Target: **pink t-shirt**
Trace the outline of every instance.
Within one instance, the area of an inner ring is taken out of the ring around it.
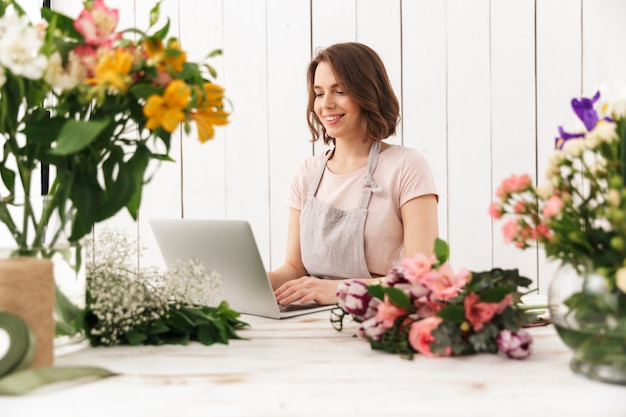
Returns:
[[[400,211],[400,207],[413,198],[430,194],[438,196],[431,170],[425,158],[417,150],[397,145],[392,145],[380,153],[373,177],[374,182],[381,187],[382,191],[372,194],[369,204],[364,233],[366,262],[371,275],[386,275],[391,267],[397,264],[403,254],[403,229]],[[361,189],[366,172],[366,166],[354,172],[340,175],[332,173],[326,168],[316,195],[317,199],[335,208],[347,210],[357,207],[361,193]],[[292,178],[289,192],[286,199],[287,204],[294,209],[303,210],[311,184],[320,165],[323,161],[323,155],[308,157],[296,171]]]

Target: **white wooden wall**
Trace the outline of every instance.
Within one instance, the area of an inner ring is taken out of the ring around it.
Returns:
[[[423,151],[432,166],[440,193],[440,235],[450,243],[452,266],[481,270],[493,267],[516,267],[537,282],[543,295],[552,271],[540,251],[520,251],[502,242],[499,223],[494,225],[486,212],[495,190],[504,176],[526,172],[541,178],[559,126],[575,122],[568,103],[575,96],[592,94],[598,85],[626,78],[626,24],[626,0],[163,0],[162,14],[171,18],[172,34],[179,37],[191,60],[200,60],[208,51],[222,47],[225,55],[212,61],[234,107],[230,125],[218,131],[215,141],[200,146],[193,135],[179,134],[174,143],[175,163],[162,165],[145,191],[140,220],[136,226],[125,212],[109,222],[139,235],[148,249],[145,262],[160,265],[160,257],[147,220],[156,217],[219,218],[250,220],[267,268],[274,268],[282,262],[285,250],[288,209],[284,203],[291,173],[304,158],[320,151],[320,145],[311,145],[305,117],[306,94],[305,71],[315,49],[346,40],[369,44],[382,56],[401,102],[403,117],[397,136],[388,141]],[[107,4],[120,8],[121,27],[136,25],[145,29],[152,0],[108,0]],[[76,16],[81,0],[52,0],[52,7]]]

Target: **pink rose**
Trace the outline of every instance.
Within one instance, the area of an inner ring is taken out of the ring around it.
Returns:
[[[102,0],[95,0],[91,8],[83,10],[73,24],[75,28],[85,38],[86,43],[96,46],[104,45],[111,46],[113,41],[121,37],[121,34],[115,32],[119,20],[118,13],[118,9],[107,8]]]
[[[551,218],[559,214],[562,209],[564,204],[562,199],[556,196],[553,196],[548,199],[543,208],[542,215],[547,219]]]
[[[508,243],[514,241],[517,236],[518,232],[518,226],[516,222],[512,220],[510,220],[504,224],[502,228],[502,230],[505,242]]]
[[[419,283],[419,278],[431,270],[432,266],[435,261],[433,257],[428,257],[422,253],[416,253],[411,257],[409,257],[402,259],[401,264],[405,269],[404,274],[404,278],[408,281],[412,283]]]
[[[464,299],[465,316],[475,330],[478,331],[482,329],[484,324],[492,319],[500,307],[498,303],[479,302],[479,296],[475,293],[471,293]]]
[[[501,204],[494,202],[489,207],[489,213],[492,218],[496,220],[502,218],[504,212]]]
[[[522,214],[526,212],[527,210],[526,206],[527,208],[526,202],[522,201],[517,201],[514,206],[513,208],[513,212],[516,214]]]
[[[535,230],[535,238],[536,240],[540,240],[543,238],[547,240],[551,240],[553,236],[553,232],[552,231],[547,225],[543,224],[538,224]]]
[[[444,300],[448,300],[457,295],[459,290],[466,284],[470,274],[469,270],[465,269],[461,269],[455,276],[451,267],[446,263],[441,266],[438,270],[432,270],[421,277],[420,281],[423,285],[431,290],[436,298]]]
[[[436,329],[443,320],[439,317],[434,316],[413,322],[411,325],[408,336],[408,340],[411,347],[416,351],[428,357],[435,357],[436,355],[430,350],[430,344],[436,340],[434,336],[432,336],[432,331]],[[449,348],[446,352],[445,357],[450,354]]]
[[[512,193],[525,191],[531,184],[531,179],[526,173],[521,175],[513,175],[509,177],[504,179],[501,184],[496,191],[496,195],[500,198],[506,199]]]

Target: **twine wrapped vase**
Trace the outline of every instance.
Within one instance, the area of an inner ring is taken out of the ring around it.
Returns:
[[[35,354],[30,367],[50,366],[53,362],[54,356],[55,322],[53,316],[55,301],[55,285],[53,273],[53,264],[50,260],[31,257],[15,257],[13,258],[0,259],[0,311],[6,311],[16,315],[24,320],[34,334],[36,339]]]

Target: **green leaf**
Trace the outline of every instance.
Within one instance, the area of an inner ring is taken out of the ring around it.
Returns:
[[[59,134],[56,148],[51,152],[56,155],[69,155],[78,152],[91,144],[98,136],[110,123],[109,118],[105,118],[101,120],[80,121],[69,119],[64,125]]]
[[[155,33],[154,33],[153,37],[163,40],[165,39],[169,31],[170,25],[170,19],[168,18],[166,23],[163,28],[158,31]]]
[[[404,309],[408,309],[411,305],[410,299],[408,295],[403,291],[399,289],[392,287],[384,287],[383,290],[393,304],[399,307]]]
[[[448,260],[449,256],[449,247],[447,243],[443,240],[439,238],[436,238],[434,244],[434,252],[437,259],[440,264],[444,263]]]
[[[160,13],[160,9],[161,1],[158,1],[150,11],[149,17],[150,27],[151,27],[156,24],[156,23],[159,19]]]
[[[367,290],[369,294],[378,299],[383,300],[385,292],[382,286],[378,284],[373,284],[375,285],[371,285],[367,286]]]
[[[506,294],[510,293],[510,288],[498,287],[496,288],[491,288],[486,290],[479,294],[480,300],[484,302],[496,303],[502,301],[502,300]]]
[[[450,321],[457,324],[460,324],[465,321],[465,308],[461,305],[448,305],[439,310],[436,314],[437,316]]]

